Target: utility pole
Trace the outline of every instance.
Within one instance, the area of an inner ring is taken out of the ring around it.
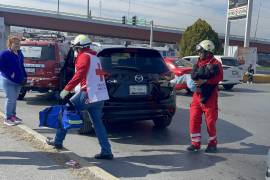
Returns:
[[[150,27],[151,25],[150,29],[151,27],[150,32],[150,47],[152,47],[153,41],[153,27],[154,23],[152,19],[150,22]]]
[[[259,20],[261,7],[262,3],[262,1],[260,0],[260,3],[258,13],[256,24],[254,38],[255,41],[256,39],[257,29]]]
[[[87,16],[89,19],[91,15],[90,14],[90,5],[88,4],[90,4],[89,1],[90,0],[87,0]]]
[[[227,13],[226,26],[225,38],[224,43],[224,56],[227,56],[228,55],[229,39],[230,31],[231,21],[229,19],[229,0],[228,3]]]
[[[130,0],[129,1],[128,10],[128,14],[127,19],[129,19],[130,11]]]
[[[57,14],[59,14],[59,8],[60,2],[59,1],[61,0],[58,0],[57,10]]]
[[[99,15],[101,18],[101,14],[102,4],[102,0],[100,0],[99,3],[99,8],[100,12]]]
[[[252,14],[253,0],[248,0],[248,8],[246,22],[245,34],[244,47],[249,47],[250,36],[251,22]]]

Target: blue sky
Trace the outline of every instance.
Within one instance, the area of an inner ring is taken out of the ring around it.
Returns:
[[[181,28],[185,28],[191,25],[199,18],[206,20],[213,28],[217,33],[224,33],[227,7],[227,0],[89,0],[92,13],[93,16],[100,16],[110,18],[120,19],[124,15],[131,17],[131,16],[136,15],[140,18],[146,18],[148,21],[153,20],[155,24]],[[254,37],[255,31],[257,27],[257,32],[256,37],[270,40],[270,15],[269,11],[270,7],[270,0],[253,0],[253,9],[252,20],[251,37]],[[42,9],[57,10],[57,0],[1,0],[0,4],[23,6]],[[87,0],[60,0],[60,11],[81,14],[86,14],[87,10]],[[231,34],[244,36],[245,28],[245,20],[241,20],[237,21],[232,21]],[[258,25],[256,26],[260,4],[261,1],[262,5],[260,10]],[[100,9],[100,3],[101,5],[101,12]]]

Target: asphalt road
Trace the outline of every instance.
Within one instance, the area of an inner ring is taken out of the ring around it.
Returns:
[[[124,123],[115,125],[108,129],[110,139],[115,157],[115,161],[97,161],[91,157],[100,151],[97,140],[94,136],[84,136],[78,135],[76,131],[72,130],[67,137],[64,145],[71,150],[114,175],[122,179],[162,179],[171,180],[186,179],[198,180],[209,179],[251,180],[264,178],[266,166],[265,159],[267,152],[270,147],[269,120],[270,113],[269,109],[270,89],[270,84],[253,84],[251,85],[243,84],[237,86],[231,91],[220,91],[218,130],[219,144],[219,153],[215,154],[207,154],[202,152],[195,154],[189,153],[185,150],[189,143],[188,127],[189,111],[189,105],[191,97],[184,94],[178,94],[177,101],[178,110],[174,117],[173,123],[165,130],[155,130],[151,121],[127,125]],[[23,118],[25,124],[34,129],[45,136],[53,136],[54,130],[38,127],[38,112],[46,106],[56,103],[52,99],[47,101],[48,95],[33,93],[26,95],[25,101],[18,102],[17,114]],[[206,128],[203,125],[203,144],[207,142]],[[3,93],[0,93],[1,111],[4,103]]]

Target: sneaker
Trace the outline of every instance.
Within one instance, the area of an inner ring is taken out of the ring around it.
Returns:
[[[46,142],[48,145],[54,146],[55,149],[62,149],[63,147],[63,145],[61,144],[55,144],[55,142],[53,138],[47,137]]]
[[[18,116],[14,115],[10,118],[12,118],[14,122],[18,123],[22,123],[22,119],[17,117]]]
[[[200,149],[200,147],[197,147],[193,145],[189,145],[191,146],[187,147],[187,151],[192,152],[198,152]]]
[[[5,119],[4,122],[4,124],[8,126],[13,126],[18,124],[12,119],[10,117],[9,119]]]
[[[93,157],[96,159],[100,159],[111,160],[114,158],[113,154],[103,154],[99,153],[101,154],[97,154]]]
[[[217,151],[217,146],[215,145],[208,145],[206,149],[205,150],[206,153],[216,153]]]

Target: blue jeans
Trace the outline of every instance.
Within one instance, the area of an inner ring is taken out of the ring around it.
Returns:
[[[6,96],[5,107],[5,113],[6,119],[11,118],[11,116],[16,115],[16,107],[17,99],[21,89],[21,85],[15,83],[5,78],[2,78],[2,82],[3,88],[4,91]]]
[[[107,133],[102,121],[102,110],[104,105],[104,101],[102,101],[94,103],[87,103],[87,98],[88,100],[87,94],[85,91],[81,91],[73,96],[70,100],[78,110],[84,110],[86,109],[89,113],[90,114],[97,138],[101,147],[101,153],[104,154],[112,154],[110,144],[108,140]],[[55,144],[60,145],[62,145],[63,142],[67,133],[67,130],[63,129],[58,129],[56,133],[55,140]]]

